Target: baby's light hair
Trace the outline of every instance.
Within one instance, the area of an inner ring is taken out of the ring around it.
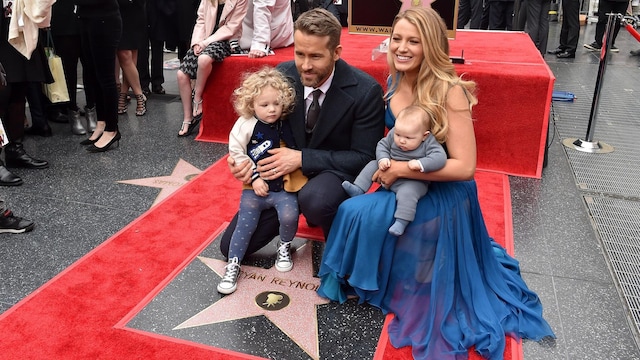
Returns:
[[[418,118],[427,131],[430,131],[435,117],[435,114],[428,108],[417,105],[411,105],[401,110],[398,114],[397,119],[401,119]]]
[[[241,86],[234,90],[232,97],[235,110],[241,117],[249,118],[255,115],[255,110],[253,106],[255,98],[260,95],[262,91],[266,86],[270,86],[279,92],[279,100],[283,107],[282,116],[284,117],[292,112],[295,101],[295,91],[285,76],[279,71],[272,67],[267,66],[253,73],[249,72],[244,74]]]

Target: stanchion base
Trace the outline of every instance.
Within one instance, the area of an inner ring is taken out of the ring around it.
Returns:
[[[590,142],[579,139],[573,138],[567,138],[562,141],[564,146],[570,148],[580,151],[584,152],[593,153],[609,153],[614,151],[613,147],[605,143],[596,141],[594,142]]]

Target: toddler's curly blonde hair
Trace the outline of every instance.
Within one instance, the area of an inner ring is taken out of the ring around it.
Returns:
[[[253,106],[255,98],[260,95],[262,91],[266,86],[270,86],[279,92],[279,100],[283,107],[282,116],[283,118],[292,112],[295,102],[295,91],[291,84],[281,72],[272,67],[264,67],[254,73],[244,73],[242,85],[233,91],[233,103],[236,111],[241,117],[249,118],[255,115],[255,111]]]

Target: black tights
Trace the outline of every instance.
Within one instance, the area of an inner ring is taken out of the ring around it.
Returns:
[[[82,56],[82,52],[81,39],[80,35],[54,36],[54,42],[57,55],[61,57],[67,85],[69,91],[70,101],[66,107],[70,110],[78,110],[77,102],[76,87],[78,78],[77,73],[78,60],[83,64],[83,83],[87,84],[87,74],[84,70],[86,61]],[[91,107],[95,106],[95,95],[92,87],[85,87],[86,106]]]
[[[89,86],[94,90],[98,120],[106,123],[105,131],[113,132],[118,130],[118,94],[115,75],[115,63],[117,47],[122,33],[122,22],[119,14],[107,18],[97,19],[81,19],[81,35],[83,55],[87,61],[84,68],[86,81],[85,88]]]

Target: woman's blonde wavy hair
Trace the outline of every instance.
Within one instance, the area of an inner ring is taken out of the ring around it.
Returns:
[[[277,90],[279,94],[279,100],[283,107],[282,117],[284,117],[292,112],[295,102],[295,91],[285,76],[279,71],[272,67],[264,67],[254,73],[244,73],[242,85],[233,91],[233,101],[234,107],[239,116],[250,118],[255,115],[254,102],[255,98],[261,94],[263,87],[270,86]]]
[[[449,56],[449,44],[447,36],[447,29],[444,21],[434,9],[426,7],[414,7],[399,13],[395,18],[392,26],[391,37],[398,21],[403,19],[415,26],[418,30],[423,50],[424,60],[420,67],[416,81],[413,85],[413,93],[417,95],[414,104],[423,107],[433,114],[431,132],[441,144],[446,141],[449,126],[446,107],[446,97],[449,90],[452,86],[461,85],[465,91],[470,104],[470,109],[478,102],[474,94],[476,86],[474,82],[461,79],[457,74]],[[390,73],[391,83],[385,95],[385,100],[389,99],[405,73],[396,70],[393,59],[394,55],[389,51],[386,56]]]

